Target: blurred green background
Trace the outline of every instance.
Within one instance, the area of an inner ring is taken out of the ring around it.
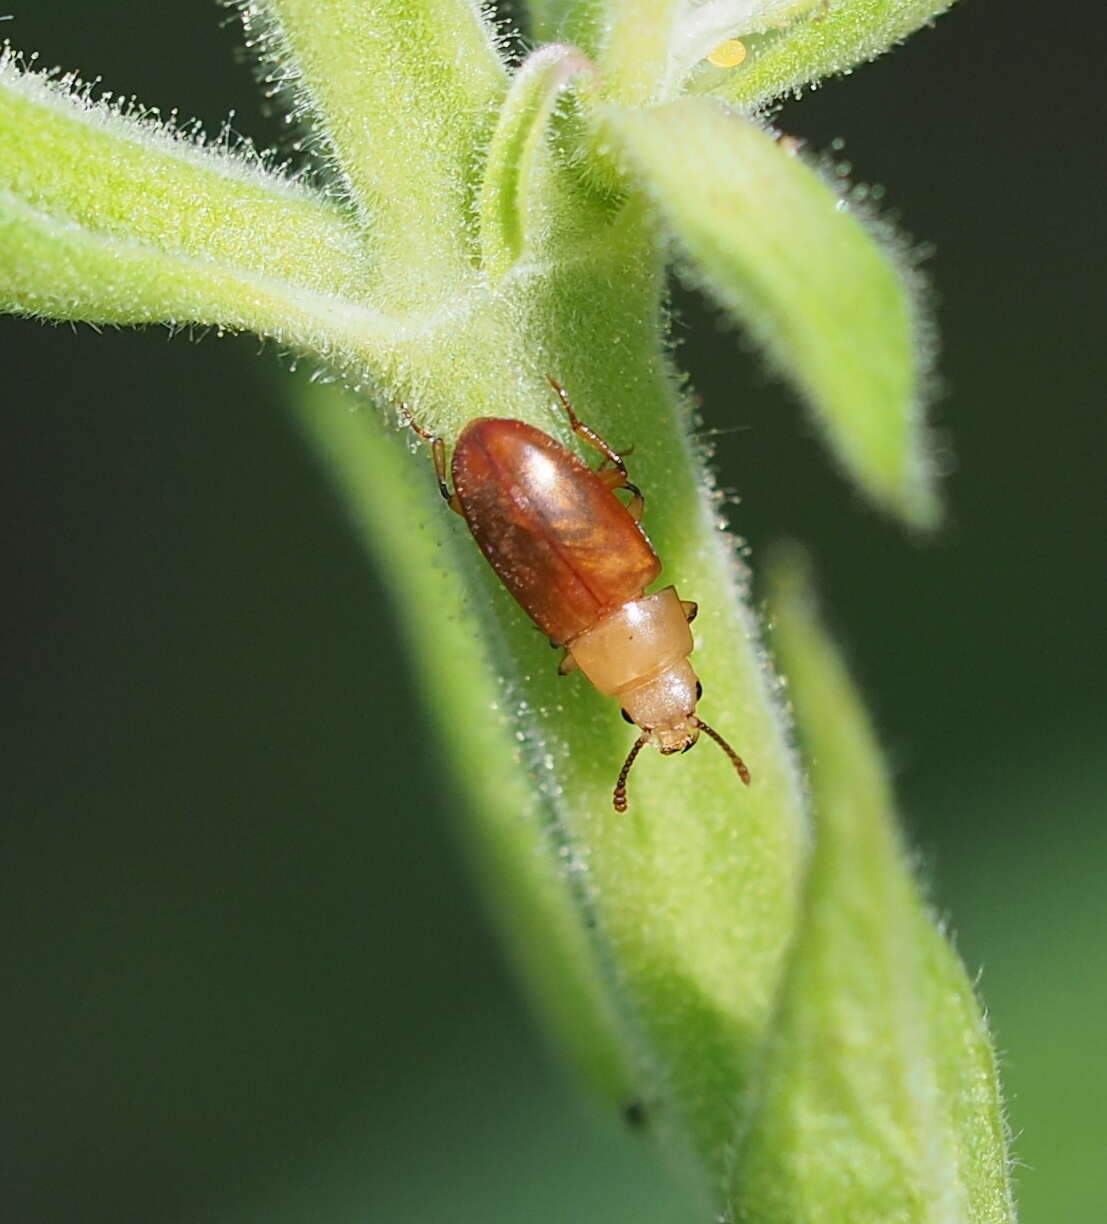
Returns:
[[[14,1222],[536,1222],[674,1224],[683,1219],[649,1154],[586,1103],[550,1057],[502,967],[451,840],[451,799],[399,654],[386,589],[366,567],[337,502],[282,414],[276,358],[250,340],[170,341],[162,331],[104,334],[0,319],[4,402],[6,788],[0,902],[2,1097],[0,1112],[0,1212]],[[1026,1224],[1107,1219],[1107,990],[1103,872],[1107,861],[1107,723],[1103,717],[1105,565],[1102,256],[1100,7],[1087,0],[1064,6],[1064,32],[1047,29],[1039,5],[964,3],[897,53],[784,109],[781,123],[819,149],[841,136],[856,178],[885,185],[888,211],[937,252],[927,261],[942,338],[940,427],[948,440],[950,523],[934,540],[914,541],[867,511],[831,470],[808,422],[750,352],[695,299],[681,296],[677,336],[717,437],[722,483],[741,495],[731,520],[758,556],[771,540],[789,534],[815,549],[826,602],[882,729],[925,878],[986,998],[1004,1062]],[[234,29],[208,0],[139,7],[130,0],[17,3],[3,31],[25,50],[217,129],[231,108],[238,129],[267,142],[280,126],[262,114]]]

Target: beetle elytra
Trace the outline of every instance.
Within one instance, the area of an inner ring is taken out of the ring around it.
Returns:
[[[688,660],[694,644],[690,626],[698,605],[680,599],[672,585],[647,595],[646,588],[658,577],[662,566],[639,522],[645,506],[641,492],[630,482],[622,456],[577,417],[565,389],[549,378],[575,433],[604,457],[599,469],[590,468],[548,434],[518,419],[485,417],[469,421],[456,441],[450,466],[454,491],[447,484],[445,442],[414,422],[405,404],[402,409],[415,432],[430,442],[440,491],[451,507],[464,518],[476,542],[503,584],[552,644],[565,648],[560,672],[580,671],[601,693],[618,699],[625,719],[641,729],[620,771],[612,798],[617,811],[627,810],[627,777],[641,749],[650,743],[666,755],[689,750],[703,731],[726,753],[746,786],[751,780],[745,763],[720,734],[695,714],[702,688]],[[630,492],[627,505],[616,496],[616,489]]]

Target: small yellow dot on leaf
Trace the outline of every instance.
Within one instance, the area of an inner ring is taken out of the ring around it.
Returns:
[[[709,63],[720,68],[731,68],[739,66],[746,58],[748,53],[745,44],[736,39],[728,39],[720,44],[706,57]]]

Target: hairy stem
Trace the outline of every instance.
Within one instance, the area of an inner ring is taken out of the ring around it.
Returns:
[[[759,1046],[794,929],[806,842],[800,785],[752,619],[742,599],[746,581],[733,540],[718,529],[718,510],[690,435],[691,421],[658,354],[658,310],[642,310],[643,296],[657,303],[657,272],[643,278],[631,214],[619,229],[626,242],[617,262],[594,260],[527,292],[545,298],[544,325],[519,336],[514,349],[524,385],[504,415],[522,417],[574,444],[543,375],[552,372],[573,392],[580,415],[620,446],[634,445],[633,477],[647,492],[646,525],[665,564],[663,579],[700,603],[695,660],[704,685],[703,711],[744,756],[754,777],[749,790],[741,785],[730,762],[711,745],[676,760],[645,753],[637,766],[632,810],[623,816],[612,810],[611,789],[631,738],[613,703],[600,697],[578,677],[558,677],[555,658],[485,566],[463,524],[437,504],[427,456],[393,455],[388,489],[406,481],[422,491],[426,509],[403,529],[407,537],[423,531],[442,541],[441,562],[455,571],[469,633],[478,629],[496,686],[496,717],[509,719],[517,738],[474,758],[466,737],[490,712],[487,692],[440,676],[434,687],[443,731],[470,779],[487,777],[496,752],[507,753],[533,799],[517,815],[546,837],[565,888],[571,889],[618,1014],[634,1072],[634,1096],[661,1131],[690,1146],[716,1187],[722,1178],[733,1135],[733,1112]],[[432,423],[447,436],[503,399],[503,388],[486,377],[456,382],[443,370],[444,386],[426,386],[425,403],[443,408]],[[489,858],[503,838],[498,808],[472,794],[475,839]],[[396,526],[363,487],[353,508],[365,540],[380,538]],[[579,308],[582,298],[602,306],[623,346],[601,345]],[[300,416],[323,439],[337,428],[329,418],[342,410],[331,403]],[[439,657],[428,628],[412,635],[417,656]]]

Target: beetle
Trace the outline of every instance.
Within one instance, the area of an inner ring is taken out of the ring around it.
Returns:
[[[400,406],[405,421],[431,448],[439,489],[449,506],[464,518],[479,548],[509,592],[554,645],[565,649],[559,669],[562,675],[579,669],[599,692],[619,699],[623,717],[642,731],[624,761],[612,796],[618,812],[627,811],[627,777],[642,747],[651,743],[666,755],[689,750],[704,732],[727,754],[743,783],[750,785],[750,774],[743,760],[720,734],[695,714],[702,687],[687,658],[694,646],[690,625],[698,609],[696,603],[680,599],[673,585],[646,595],[646,589],[661,573],[661,564],[640,523],[645,503],[641,491],[629,481],[625,460],[597,433],[578,418],[563,386],[547,375],[575,434],[604,457],[594,470],[549,435],[519,419],[481,417],[468,422],[457,439],[450,464],[453,492],[447,484],[445,441],[416,424],[406,403]],[[627,505],[615,495],[618,489],[630,493]]]

